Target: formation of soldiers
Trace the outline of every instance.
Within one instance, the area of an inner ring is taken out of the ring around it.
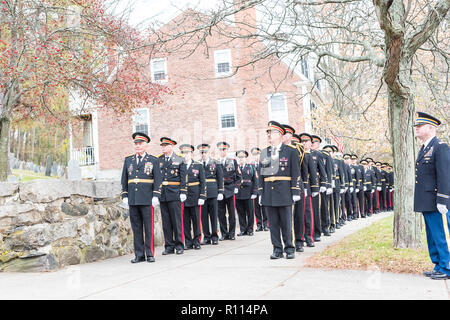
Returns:
[[[137,132],[132,135],[136,153],[125,158],[122,174],[122,200],[129,205],[131,226],[133,231],[135,258],[130,262],[155,261],[153,234],[154,208],[160,206],[165,244],[163,254],[183,254],[185,250],[198,250],[207,245],[218,245],[219,241],[234,240],[236,236],[253,236],[254,232],[269,231],[273,249],[271,259],[285,258],[290,259],[295,258],[295,252],[303,252],[304,245],[311,248],[322,236],[329,236],[348,222],[394,209],[394,184],[392,166],[387,163],[376,162],[370,158],[359,160],[356,154],[341,154],[336,146],[326,145],[320,150],[321,138],[307,133],[296,134],[293,127],[270,121],[266,130],[269,146],[263,149],[254,146],[250,151],[238,150],[230,157],[230,146],[226,141],[217,142],[216,147],[219,152],[219,158],[212,159],[210,144],[201,144],[196,147],[202,158],[193,160],[195,147],[189,144],[182,144],[179,148],[180,153],[175,152],[176,140],[162,136],[160,143],[163,153],[156,157],[145,152],[150,139],[146,134]],[[235,228],[239,222],[239,234]]]

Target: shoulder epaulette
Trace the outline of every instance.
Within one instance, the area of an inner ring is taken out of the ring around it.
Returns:
[[[131,154],[126,156],[124,157],[127,158],[134,156],[134,154]]]
[[[164,154],[158,154],[160,155],[157,156],[155,157],[159,158]]]

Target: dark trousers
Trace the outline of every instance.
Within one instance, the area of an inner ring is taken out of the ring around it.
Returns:
[[[253,199],[236,199],[236,208],[238,216],[240,229],[240,232],[248,234],[253,233],[254,217],[253,203]]]
[[[371,191],[365,191],[364,194],[365,196],[364,211],[366,217],[368,214],[371,215],[373,211],[373,199]]]
[[[263,228],[268,226],[267,223],[267,215],[264,207],[259,205],[258,198],[257,198],[253,200],[254,210],[255,212],[256,224],[258,228],[261,227]]]
[[[372,208],[373,212],[378,213],[379,211],[379,191],[375,189],[374,193],[372,195],[372,201],[373,203]]]
[[[229,238],[235,236],[235,232],[236,222],[235,212],[234,195],[225,199],[218,201],[218,213],[219,223],[221,235]],[[228,217],[226,216],[228,211]]]
[[[442,272],[450,276],[450,254],[446,239],[445,231],[442,214],[437,211],[431,211],[429,212],[423,212],[424,217],[428,249],[430,258],[435,266],[434,270]],[[448,223],[448,227],[450,227],[450,211],[447,211],[446,218]]]
[[[321,206],[322,198],[326,197],[325,193],[319,193],[319,195],[312,197],[313,217],[313,238],[319,238],[321,235]]]
[[[130,205],[129,208],[131,228],[132,228],[133,234],[134,251],[137,258],[154,257],[154,242],[153,225],[154,221],[153,216],[153,207],[149,205],[144,206],[142,205]]]
[[[351,191],[349,190],[344,194],[345,196],[345,215],[344,213],[342,219],[346,220],[348,217],[353,215],[353,202],[354,204],[353,197],[353,192],[349,192]]]
[[[200,245],[201,230],[200,211],[200,206],[193,206],[191,207],[184,207],[183,218],[183,225],[185,241],[185,247],[191,247],[194,245]]]
[[[301,246],[304,239],[305,231],[305,197],[301,197],[301,200],[298,201],[294,203],[293,219],[295,246]]]
[[[160,204],[162,221],[163,231],[165,242],[165,249],[171,251],[175,249],[180,250],[184,249],[183,236],[183,227],[182,218],[181,201],[161,201]]]
[[[342,221],[342,219],[346,218],[345,207],[345,202],[346,192],[345,192],[341,194],[340,195],[340,209],[338,213],[338,216],[336,216],[336,222]]]
[[[266,207],[269,223],[269,227],[272,245],[273,245],[273,253],[282,253],[283,251],[287,253],[294,253],[294,248],[292,238],[292,215],[293,205],[278,207],[272,207],[268,206]],[[284,248],[282,247],[284,242]]]
[[[386,188],[383,188],[382,186],[382,190],[380,192],[380,209],[381,211],[385,211],[387,210],[386,199]]]
[[[314,219],[313,199],[310,195],[308,196],[307,196],[304,202],[304,235],[301,240],[305,240],[308,243],[313,243],[315,225],[314,227],[315,220]],[[319,195],[315,197],[315,198],[319,198]]]
[[[361,217],[365,216],[365,193],[362,188],[358,193],[359,209],[360,218]]]
[[[358,193],[355,191],[354,190],[352,194],[351,192],[352,210],[352,218],[357,218],[358,216],[359,211],[358,204]]]
[[[212,198],[207,198],[204,204],[201,209],[201,219],[203,236],[205,241],[218,241],[218,232],[217,228],[218,220],[218,201],[216,197]]]

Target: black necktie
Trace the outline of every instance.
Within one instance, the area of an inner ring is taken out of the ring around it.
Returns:
[[[206,167],[206,161],[203,161],[203,165],[205,169]]]
[[[142,156],[139,155],[138,158],[138,164],[141,162]]]

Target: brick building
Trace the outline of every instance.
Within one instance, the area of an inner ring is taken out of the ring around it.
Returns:
[[[148,152],[155,155],[160,154],[159,137],[166,136],[173,138],[180,144],[189,143],[195,146],[201,143],[211,143],[214,152],[217,141],[227,141],[231,146],[231,150],[245,149],[249,151],[253,146],[266,147],[266,138],[265,129],[269,120],[274,120],[291,125],[298,131],[311,131],[311,109],[323,103],[323,84],[318,88],[310,92],[312,81],[315,81],[313,64],[304,59],[293,71],[283,60],[265,59],[240,69],[233,75],[234,68],[245,64],[250,53],[263,47],[264,43],[248,44],[244,38],[227,45],[220,35],[213,33],[208,42],[208,50],[198,50],[191,54],[181,53],[159,54],[150,58],[149,73],[152,80],[170,87],[174,94],[165,96],[163,104],[153,106],[143,105],[136,109],[133,117],[122,118],[118,121],[117,116],[98,111],[92,111],[80,117],[82,138],[71,139],[71,159],[79,159],[84,178],[109,179],[119,179],[124,157],[134,152],[130,134],[135,131],[144,131],[152,138]],[[235,16],[235,20],[257,21],[257,13],[252,9]],[[162,28],[170,28],[179,24],[180,19],[185,21],[187,11],[167,24]],[[72,108],[76,110],[77,98],[71,100]],[[222,26],[223,31],[227,28],[234,28],[234,24]],[[196,151],[195,158],[200,158]]]

